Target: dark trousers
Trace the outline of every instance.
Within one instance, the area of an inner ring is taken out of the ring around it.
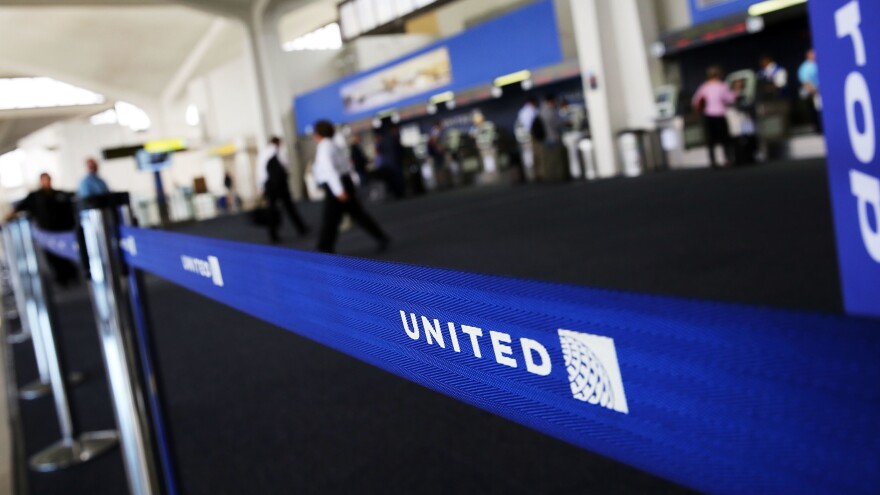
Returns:
[[[283,188],[269,188],[267,191],[268,206],[272,212],[272,217],[280,219],[279,204],[283,207],[291,221],[300,235],[306,235],[309,229],[301,217],[294,203],[289,189]],[[278,228],[281,222],[270,224],[269,231],[270,238],[274,241],[278,241],[280,238],[278,232]]]
[[[399,167],[387,165],[378,169],[379,177],[385,182],[387,191],[396,199],[400,199],[404,198],[406,192],[404,175],[402,171]]]
[[[824,133],[821,111],[817,108],[815,99],[811,97],[806,100],[808,114],[811,121],[815,127],[817,133],[822,134]]]
[[[732,154],[731,149],[732,143],[728,123],[726,117],[719,117],[705,116],[704,118],[707,142],[709,153],[710,163],[713,169],[717,166],[715,154],[715,149],[718,144],[722,145],[725,159],[728,163],[732,161]]]
[[[78,271],[76,265],[68,260],[46,251],[45,253],[47,261],[49,265],[56,283],[62,287],[66,287],[72,283],[77,281],[78,277]]]
[[[386,243],[390,239],[377,223],[364,209],[357,197],[354,185],[350,177],[343,177],[343,185],[349,200],[343,203],[335,196],[327,185],[323,185],[325,193],[324,207],[322,224],[318,247],[319,252],[330,253],[335,253],[335,246],[343,216],[347,213],[355,223],[365,230],[372,237],[381,243]]]

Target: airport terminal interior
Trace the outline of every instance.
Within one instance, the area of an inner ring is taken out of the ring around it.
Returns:
[[[860,0],[0,0],[0,278],[0,494],[440,494],[877,493],[880,489],[880,291],[880,183],[876,179],[873,107],[880,77],[871,61],[880,44],[880,5]]]

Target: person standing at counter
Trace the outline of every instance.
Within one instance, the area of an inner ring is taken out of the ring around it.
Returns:
[[[539,111],[538,117],[543,126],[543,138],[542,142],[543,154],[541,161],[536,160],[536,179],[541,180],[556,181],[564,179],[566,175],[566,158],[562,143],[563,123],[557,98],[552,93],[545,97],[544,102]]]
[[[325,120],[315,123],[314,138],[317,145],[313,171],[316,182],[324,189],[325,195],[322,225],[317,250],[324,253],[334,253],[340,225],[344,214],[348,214],[354,222],[361,227],[378,242],[379,252],[386,250],[390,242],[390,238],[364,209],[357,197],[356,190],[351,177],[352,170],[351,165],[342,152],[333,142],[335,131],[333,124]]]
[[[759,60],[760,70],[758,75],[761,85],[761,92],[765,98],[785,98],[786,92],[788,85],[788,71],[777,63],[772,56],[766,55]]]
[[[87,161],[87,175],[81,182],[78,189],[78,198],[83,199],[88,197],[108,194],[110,192],[109,188],[105,182],[98,174],[98,165],[97,160],[93,158],[89,158]]]
[[[822,133],[823,131],[820,112],[822,108],[821,96],[819,92],[819,77],[815,51],[811,49],[807,52],[805,60],[800,67],[798,72],[799,80],[801,84],[801,96],[807,103],[811,118],[818,132]]]
[[[723,70],[716,65],[707,70],[707,81],[702,84],[694,96],[692,102],[694,109],[701,112],[704,122],[711,167],[714,169],[718,167],[715,154],[715,148],[719,143],[723,147],[725,159],[725,166],[730,166],[732,153],[731,149],[732,141],[726,115],[727,109],[736,102],[737,96],[723,81]]]
[[[406,191],[403,167],[403,162],[404,152],[400,137],[399,128],[392,126],[385,135],[378,130],[375,135],[377,163],[377,168],[386,185],[387,190],[392,194],[395,199],[404,199]]]
[[[537,161],[541,158],[540,150],[536,150],[541,144],[539,140],[535,139],[534,132],[535,123],[538,118],[538,99],[534,97],[529,97],[524,105],[519,111],[517,118],[517,125],[521,130],[523,136],[522,140],[521,159],[523,167],[521,174],[522,182],[526,182],[530,176],[534,176]]]

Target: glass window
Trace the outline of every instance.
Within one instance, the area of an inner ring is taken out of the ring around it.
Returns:
[[[340,49],[343,43],[341,30],[339,23],[332,23],[305,35],[288,42],[283,45],[283,50],[288,51],[319,50],[331,50]]]

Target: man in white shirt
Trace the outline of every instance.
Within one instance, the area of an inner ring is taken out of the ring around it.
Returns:
[[[532,176],[534,172],[537,158],[536,156],[534,139],[525,140],[527,136],[531,139],[533,126],[539,112],[537,98],[530,97],[519,111],[517,119],[517,125],[521,130],[520,132],[523,138],[523,142],[521,142],[521,157],[523,166],[521,181],[526,182],[528,177]]]
[[[289,181],[286,150],[281,146],[282,142],[279,137],[273,137],[270,141],[268,148],[262,152],[259,158],[257,170],[257,184],[262,186],[273,218],[282,218],[278,209],[278,202],[283,206],[296,229],[301,236],[306,236],[310,230],[301,217],[293,201],[289,186]],[[274,243],[280,242],[277,223],[270,222],[269,229],[270,240]]]
[[[520,110],[518,114],[517,122],[526,132],[530,132],[536,117],[538,116],[537,99],[531,96]]]
[[[760,61],[761,70],[758,77],[765,83],[765,88],[770,88],[764,90],[770,93],[776,92],[775,96],[783,96],[788,85],[788,73],[786,69],[777,64],[773,58],[769,56],[763,56]]]
[[[379,243],[378,251],[385,251],[390,243],[390,238],[363,208],[357,197],[354,183],[351,178],[352,167],[340,148],[334,144],[335,128],[329,121],[320,121],[315,124],[314,138],[317,144],[313,173],[315,180],[325,191],[324,210],[321,231],[319,238],[318,251],[326,253],[334,253],[340,225],[344,214],[348,214],[354,222],[361,227]]]

